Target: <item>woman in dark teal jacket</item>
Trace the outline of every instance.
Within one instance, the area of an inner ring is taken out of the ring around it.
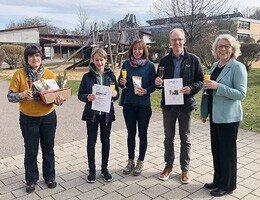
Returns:
[[[115,121],[113,101],[118,99],[119,95],[119,91],[116,82],[116,78],[114,74],[109,67],[105,65],[107,60],[107,56],[106,52],[102,49],[98,48],[99,49],[94,50],[91,57],[92,61],[89,67],[90,71],[83,76],[81,83],[79,88],[78,95],[79,100],[86,103],[85,106],[82,117],[82,120],[86,121],[87,131],[87,150],[89,170],[89,174],[86,181],[93,184],[96,180],[95,152],[95,147],[97,136],[98,126],[100,126],[100,132],[102,147],[102,155],[101,174],[104,178],[104,181],[108,182],[112,180],[112,176],[108,170],[108,162],[110,146],[110,136],[112,121]],[[95,94],[92,93],[92,88],[94,84],[97,84],[106,86],[110,86],[112,81],[115,85],[115,90],[112,91],[112,95],[110,112],[106,113],[98,111],[91,110],[92,102],[95,98]]]

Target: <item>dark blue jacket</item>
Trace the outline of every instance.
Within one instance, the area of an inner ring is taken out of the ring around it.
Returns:
[[[84,74],[82,79],[80,85],[78,93],[78,99],[81,101],[86,103],[84,109],[82,117],[83,122],[84,121],[90,122],[95,122],[96,120],[96,112],[92,110],[91,111],[92,102],[87,100],[87,95],[92,93],[92,87],[94,84],[98,84],[96,76],[98,75],[95,71],[95,67],[93,63],[91,63],[89,67],[90,71],[88,73]],[[104,76],[104,81],[103,85],[108,86],[110,86],[110,82],[114,82],[115,84],[115,88],[117,92],[117,96],[112,98],[111,101],[111,106],[110,113],[105,113],[106,117],[106,122],[110,122],[115,121],[115,117],[114,110],[113,101],[117,100],[119,97],[119,91],[118,86],[116,82],[116,78],[114,74],[108,66],[105,67]]]
[[[183,87],[188,86],[190,87],[191,91],[190,95],[186,94],[184,96],[184,105],[165,105],[165,101],[164,92],[162,89],[161,109],[169,109],[173,107],[177,112],[180,111],[191,111],[197,108],[196,106],[196,102],[194,96],[196,94],[200,91],[203,85],[203,79],[204,81],[203,72],[200,60],[196,55],[189,53],[185,48],[184,51],[184,58],[181,64],[180,74],[180,78],[183,78]],[[164,79],[172,79],[174,76],[174,67],[172,51],[170,53],[160,60],[159,66],[164,66]],[[159,76],[159,72],[157,69],[157,76]]]

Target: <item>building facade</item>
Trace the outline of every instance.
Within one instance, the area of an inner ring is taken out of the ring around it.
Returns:
[[[260,41],[260,20],[251,19],[247,18],[244,18],[242,14],[238,12],[238,13],[227,14],[208,17],[202,14],[200,16],[196,15],[196,17],[201,19],[202,20],[210,22],[217,20],[230,21],[234,22],[236,24],[237,28],[236,32],[237,32],[236,38],[240,41],[243,41],[246,37],[250,37],[254,39],[256,43],[257,42]],[[172,17],[170,18],[163,18],[159,19],[149,20],[146,22],[150,25],[148,26],[143,26],[142,29],[151,31],[153,35],[153,33],[167,32],[171,30],[173,26],[174,27],[180,27],[180,21],[184,22],[183,21],[183,17]],[[188,22],[190,16],[186,16],[185,18]]]

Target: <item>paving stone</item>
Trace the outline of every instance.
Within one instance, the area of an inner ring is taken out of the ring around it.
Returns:
[[[169,199],[174,199],[172,198],[177,199],[181,199],[188,196],[189,194],[188,192],[178,188],[174,188],[176,189],[171,190],[168,192],[162,195],[164,198]]]
[[[120,181],[116,181],[112,180],[114,181],[110,183],[108,183],[100,187],[100,189],[106,192],[106,193],[110,193],[118,190],[127,186],[128,185]]]
[[[116,192],[112,192],[112,193],[107,194],[99,198],[96,199],[98,200],[117,200],[126,199],[124,197]]]
[[[105,195],[107,194],[100,189],[98,188],[95,189],[94,189],[90,191],[77,196],[79,199],[86,200],[86,199],[89,200],[96,199]]]
[[[15,196],[10,192],[11,193],[0,194],[0,200],[10,200],[15,199]]]
[[[145,190],[144,189],[144,188],[138,185],[134,184],[130,185],[126,187],[122,188],[118,190],[117,191],[117,192],[125,197],[128,197],[140,192],[141,191]]]
[[[152,198],[154,198],[166,193],[167,191],[168,193],[169,189],[161,185],[155,185],[157,186],[150,187],[150,188],[143,191],[141,192]]]
[[[72,189],[67,189],[57,194],[52,195],[55,200],[66,200],[74,197],[79,195],[80,193],[81,195],[81,192],[75,188],[70,188]]]
[[[124,199],[127,200],[138,200],[136,199],[140,200],[138,199],[145,200],[150,200],[151,198],[146,195],[142,193],[138,193],[134,195]]]
[[[55,189],[49,189],[43,180],[41,169],[42,166],[41,151],[39,151],[38,160],[40,179],[37,184],[35,193],[27,194],[25,191],[24,168],[23,163],[24,154],[14,155],[10,157],[0,159],[0,200],[25,199],[30,199],[57,200],[61,199],[78,200],[89,200],[94,199],[105,200],[109,199],[118,200],[124,199],[133,200],[139,199],[143,200],[150,199],[156,200],[175,199],[190,200],[213,199],[208,190],[203,187],[205,182],[211,182],[213,178],[213,165],[210,145],[209,124],[201,124],[200,120],[192,119],[192,159],[190,165],[192,180],[190,184],[185,185],[180,182],[180,166],[179,162],[180,146],[179,134],[176,134],[174,147],[176,156],[173,168],[173,173],[168,181],[162,181],[157,178],[165,166],[164,159],[164,138],[162,117],[160,112],[154,112],[152,116],[157,118],[149,124],[148,134],[148,144],[147,153],[145,158],[143,171],[140,176],[124,175],[121,173],[127,162],[127,131],[125,128],[111,132],[111,144],[109,164],[109,170],[113,177],[113,181],[108,183],[103,181],[103,179],[100,175],[101,153],[101,143],[99,137],[96,146],[96,155],[97,181],[93,184],[86,183],[88,168],[86,146],[86,138],[80,139],[76,141],[60,144],[55,146],[56,171],[56,181],[59,183]],[[226,195],[219,199],[235,200],[239,199],[244,200],[249,200],[260,199],[260,134],[240,129],[237,142],[238,150],[238,166],[237,189],[230,195]],[[137,144],[135,154],[138,155],[138,149],[139,141],[137,136],[136,138]],[[86,130],[82,130],[85,135]]]

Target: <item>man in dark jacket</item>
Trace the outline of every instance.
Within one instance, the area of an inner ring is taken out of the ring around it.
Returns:
[[[189,171],[190,155],[191,146],[190,139],[190,127],[192,110],[196,109],[196,103],[194,97],[195,94],[199,92],[203,84],[203,72],[199,58],[195,55],[188,52],[184,47],[186,41],[184,31],[178,28],[172,29],[169,34],[169,42],[172,47],[171,52],[160,60],[159,66],[164,66],[164,74],[163,79],[167,79],[182,78],[183,84],[183,88],[180,89],[180,93],[183,93],[184,97],[184,105],[166,105],[165,103],[164,88],[162,92],[161,106],[163,114],[164,128],[165,135],[164,144],[165,150],[164,157],[166,165],[159,177],[160,180],[167,180],[172,172],[173,164],[175,159],[174,146],[175,127],[177,119],[179,124],[179,132],[181,144],[180,151],[180,166],[182,171],[181,176],[181,183],[189,183],[191,179]],[[157,70],[157,77],[154,83],[158,86],[162,84],[163,80],[159,76],[159,70]]]

